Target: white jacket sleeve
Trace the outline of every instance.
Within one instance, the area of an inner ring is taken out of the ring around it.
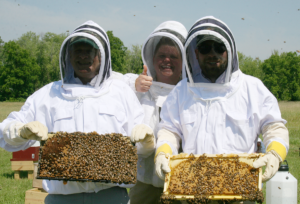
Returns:
[[[138,74],[128,73],[124,75],[120,73],[116,72],[113,71],[112,76],[113,79],[117,79],[122,81],[128,85],[133,91],[136,95],[139,100],[141,100],[141,99],[145,94],[146,93],[137,92],[136,89],[135,84],[136,80],[139,76]]]
[[[135,93],[137,93],[136,90],[135,86],[135,82],[139,75],[131,73],[128,73],[124,75],[120,73],[116,72],[113,71],[112,74],[111,78],[120,80],[127,84]]]
[[[176,87],[175,87],[168,96],[162,107],[160,115],[161,119],[161,121],[159,125],[159,130],[158,135],[157,148],[164,144],[168,144],[171,148],[173,154],[178,154],[179,144],[183,134],[182,129],[180,123],[180,115],[178,106],[176,98],[177,98],[177,94]]]
[[[135,86],[136,79],[137,79],[139,75],[138,74],[128,73],[123,76],[123,81],[128,85],[129,85],[132,90],[136,93],[137,93]]]
[[[258,125],[259,123],[257,134],[263,134],[263,142],[266,147],[266,153],[272,150],[276,152],[280,156],[283,161],[288,153],[289,145],[289,140],[288,131],[284,124],[286,124],[286,120],[282,119],[280,109],[277,100],[273,94],[260,82],[258,91],[262,93],[261,96],[263,97],[257,97],[258,103],[258,108],[259,110],[255,116],[258,120]]]
[[[127,123],[123,125],[124,130],[126,131],[128,136],[130,136],[133,128],[137,125],[142,123],[144,119],[144,112],[142,107],[137,97],[133,91],[127,86],[124,86],[123,89],[125,97],[124,101],[127,111],[127,118],[128,122]]]
[[[28,148],[33,145],[36,141],[32,140],[26,140],[21,138],[17,135],[18,129],[19,128],[24,124],[25,124],[34,120],[34,112],[35,110],[33,104],[33,100],[34,94],[28,98],[23,106],[19,112],[15,112],[10,113],[8,117],[1,123],[0,124],[0,147],[8,151],[13,152],[27,149]]]

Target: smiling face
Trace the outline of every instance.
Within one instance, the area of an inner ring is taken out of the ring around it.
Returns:
[[[86,84],[92,80],[99,72],[101,60],[99,53],[99,50],[96,49],[90,45],[86,43],[77,43],[73,45],[72,45],[69,53],[70,55],[70,61],[77,77],[81,80],[83,84]]]
[[[173,85],[176,85],[180,79],[182,66],[182,61],[181,54],[177,47],[170,45],[161,45],[157,50],[154,55],[153,60],[154,68],[156,72],[157,77],[157,81]]]
[[[214,83],[221,74],[226,70],[228,61],[227,58],[227,51],[221,52],[220,49],[215,50],[217,46],[213,44],[218,42],[216,42],[211,40],[205,41],[198,46],[195,50],[196,57],[198,61],[200,67],[204,76],[209,79]],[[197,49],[201,46],[211,47],[211,48],[208,53],[204,54],[203,54]]]

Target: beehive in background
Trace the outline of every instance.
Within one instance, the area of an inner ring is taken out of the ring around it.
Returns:
[[[262,154],[249,154],[205,155],[195,155],[182,154],[169,157],[171,172],[166,175],[163,195],[162,195],[161,199],[163,203],[169,203],[173,200],[186,200],[192,203],[204,203],[210,200],[236,201],[241,200],[248,200],[260,202],[263,202],[263,195],[261,189],[261,168],[257,169],[253,168],[253,161],[260,157]]]
[[[39,150],[40,148],[40,143],[37,141],[36,141],[33,146],[30,147],[24,150],[21,150],[16,152],[12,152],[12,159],[10,159],[11,163],[11,167],[14,172],[14,178],[16,179],[20,179],[20,171],[27,171],[28,173],[28,179],[33,179],[33,177],[34,163],[38,161]]]
[[[41,179],[75,181],[85,181],[106,182],[132,184],[136,183],[137,165],[137,153],[136,148],[130,143],[130,138],[119,134],[110,134],[100,135],[95,132],[86,134],[81,132],[69,133],[58,132],[52,137],[47,139],[47,141],[42,145],[39,157],[38,178]]]

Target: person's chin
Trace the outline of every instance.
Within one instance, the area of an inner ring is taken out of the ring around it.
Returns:
[[[205,63],[206,68],[207,67],[212,67],[210,68],[217,67],[218,67],[222,64],[218,62],[216,63]]]
[[[168,77],[167,78],[172,76],[174,74],[172,73],[164,73],[162,74],[164,77]]]
[[[76,73],[77,76],[80,76],[85,77],[90,75],[90,72],[87,70],[77,70]]]
[[[167,70],[161,70],[161,74],[165,76],[169,76],[173,75],[173,70],[169,69]]]
[[[79,73],[84,73],[82,74],[88,73],[88,70],[78,70]]]

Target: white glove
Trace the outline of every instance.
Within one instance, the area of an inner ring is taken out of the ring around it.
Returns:
[[[32,121],[34,122],[30,122],[21,127],[18,131],[19,134],[22,138],[30,140],[37,140],[39,141],[48,139],[48,128],[41,123],[37,121]]]
[[[161,153],[158,153],[155,159],[155,172],[158,177],[164,181],[165,179],[165,173],[167,173],[171,172],[171,170],[169,166],[169,160],[168,162],[169,153],[159,152]]]
[[[253,162],[253,167],[255,168],[259,168],[263,166],[266,166],[264,174],[262,176],[262,182],[268,181],[270,179],[275,175],[279,168],[279,167],[281,160],[280,156],[273,150],[270,151],[262,157]]]
[[[148,126],[144,124],[138,124],[140,125],[136,125],[133,129],[130,138],[133,143],[141,142],[146,143],[154,143],[154,134],[152,129]]]

